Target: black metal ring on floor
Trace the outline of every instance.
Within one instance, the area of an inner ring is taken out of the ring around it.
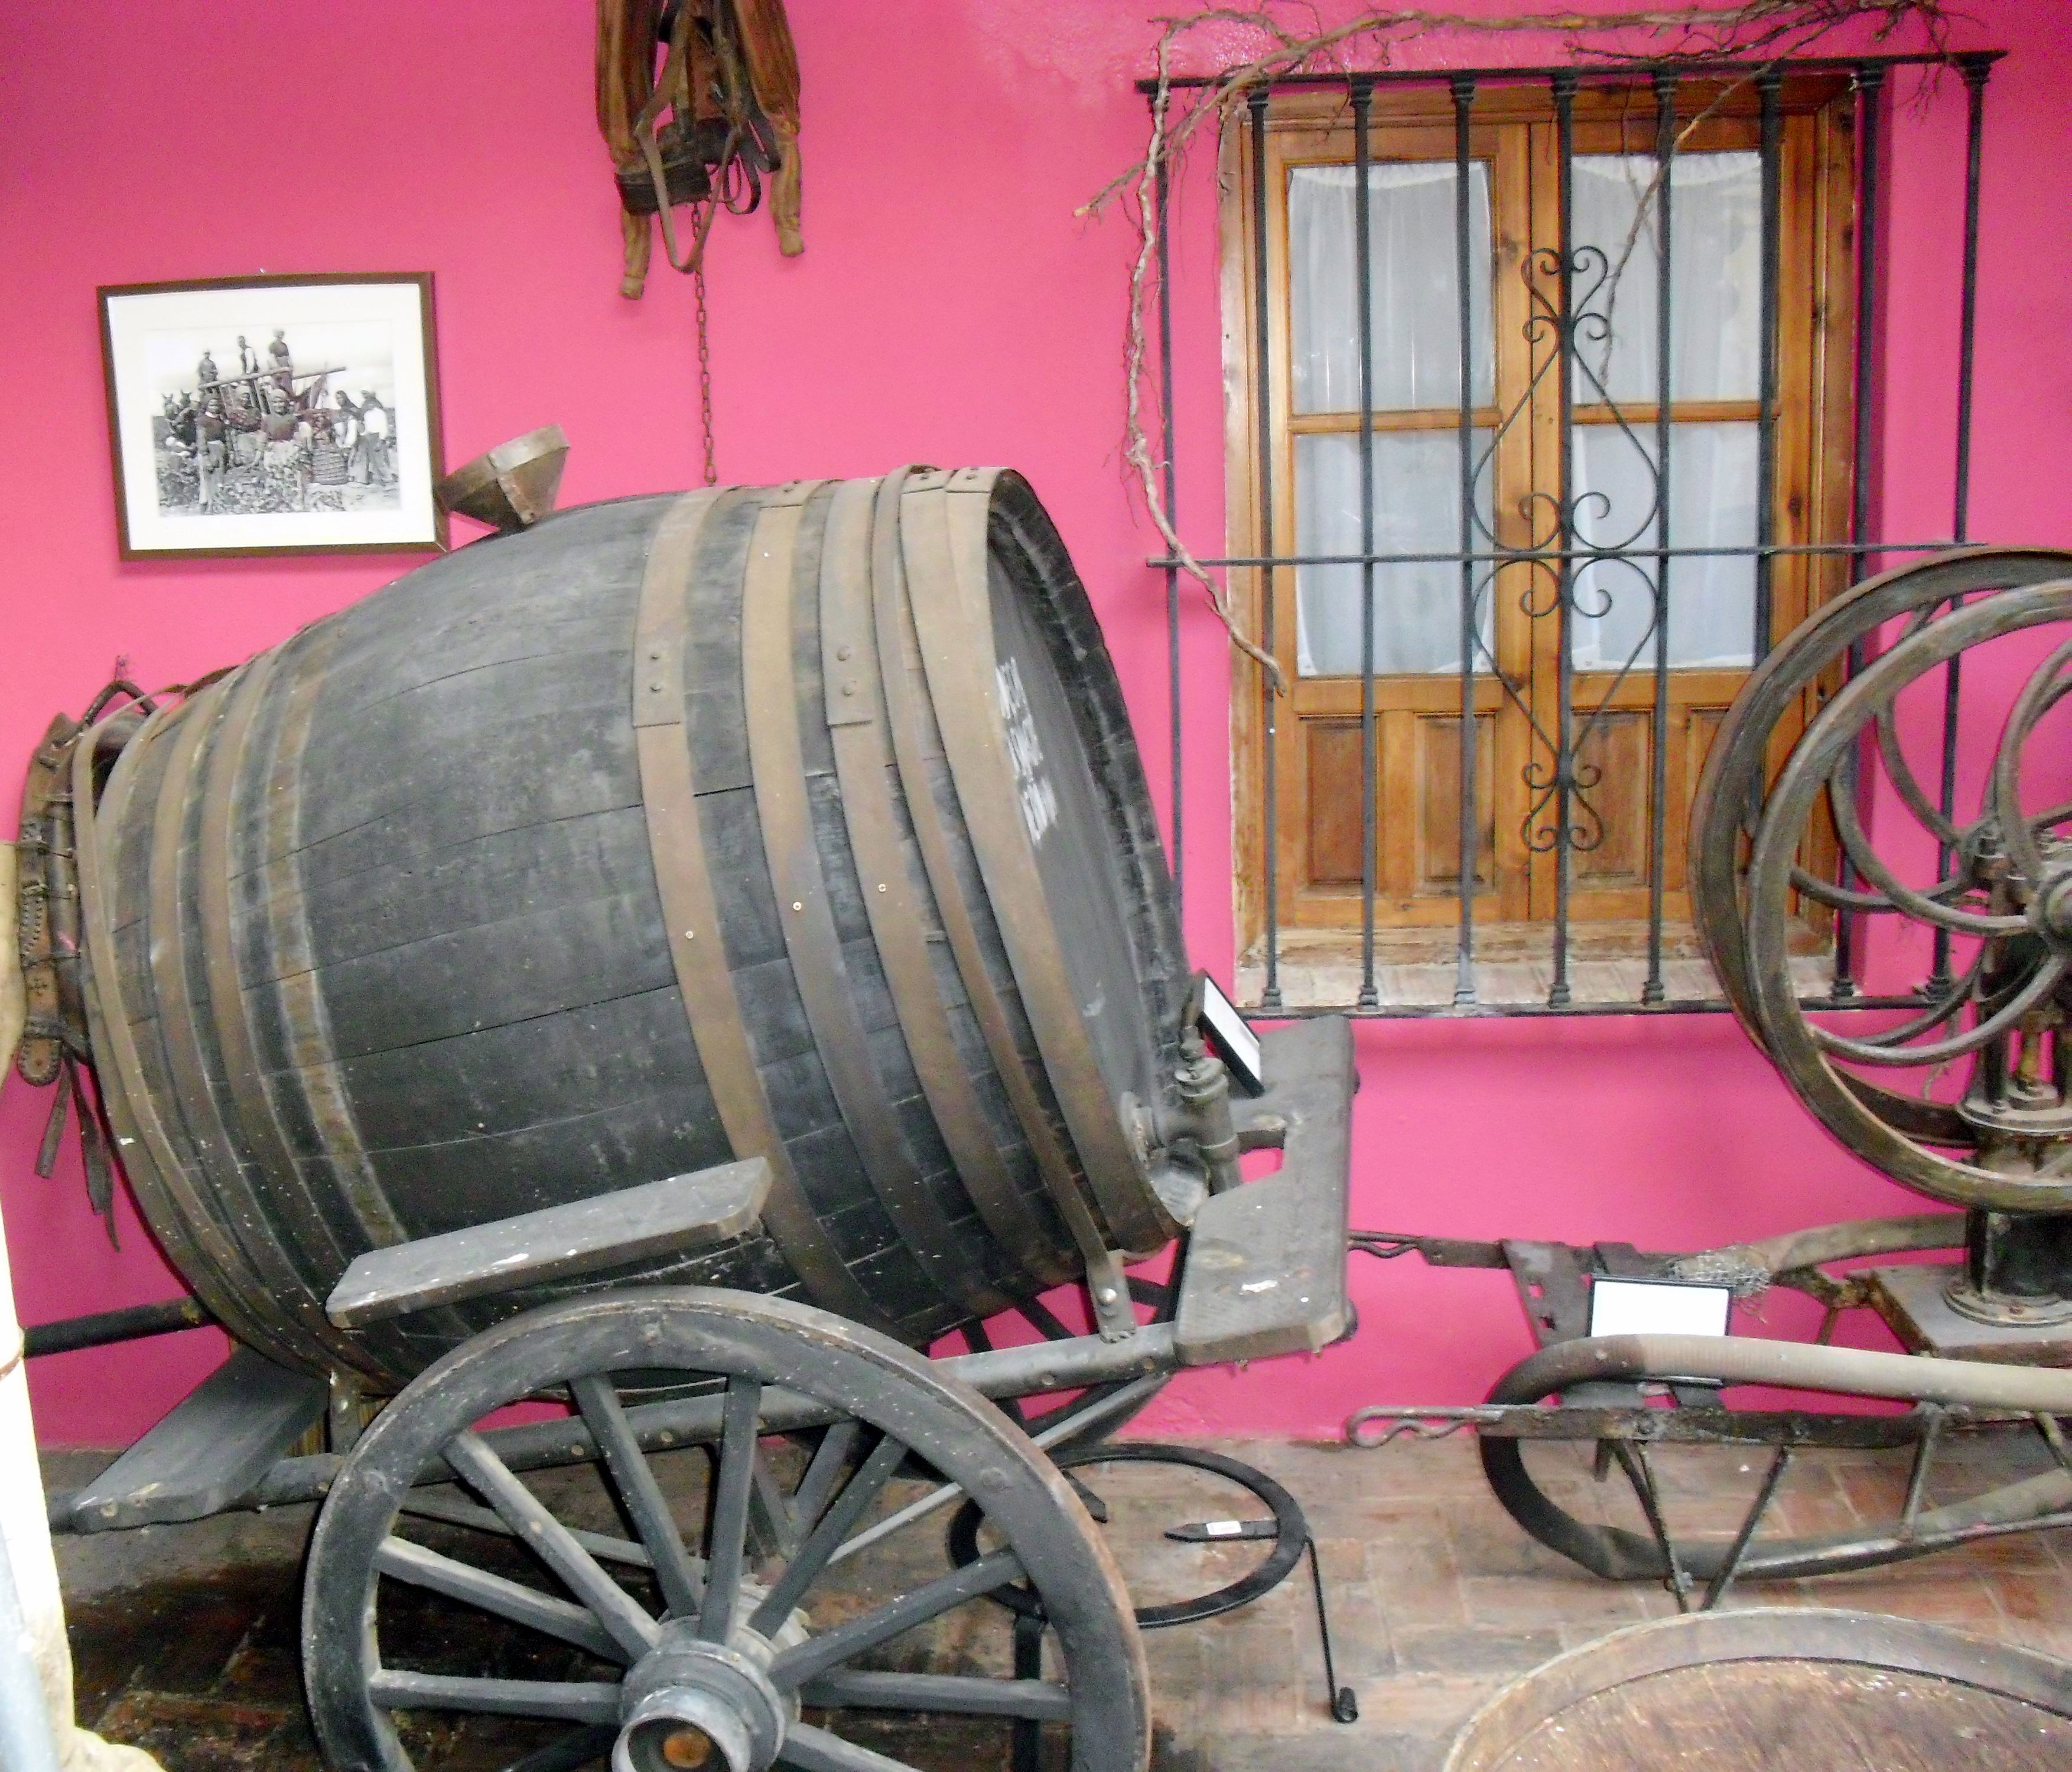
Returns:
[[[1197,1622],[1248,1605],[1276,1587],[1297,1565],[1310,1539],[1305,1516],[1292,1495],[1265,1473],[1223,1454],[1192,1447],[1145,1442],[1117,1442],[1088,1446],[1053,1458],[1060,1470],[1100,1462],[1170,1463],[1207,1471],[1235,1484],[1256,1497],[1272,1514],[1276,1530],[1274,1549],[1255,1568],[1232,1583],[1191,1599],[1135,1608],[1139,1628],[1156,1629]],[[964,1567],[979,1557],[977,1536],[981,1513],[975,1503],[968,1500],[952,1519],[948,1534],[949,1554],[955,1565]],[[1034,1596],[1018,1585],[996,1589],[990,1597],[1021,1614],[1033,1615],[1039,1606]]]

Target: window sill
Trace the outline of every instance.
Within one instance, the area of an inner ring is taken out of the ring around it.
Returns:
[[[1488,1008],[1543,1007],[1553,982],[1552,926],[1545,923],[1489,923],[1475,929],[1476,1004]],[[1567,971],[1572,1001],[1576,1005],[1622,1004],[1640,1009],[1647,972],[1646,924],[1635,921],[1571,925]],[[1455,931],[1450,928],[1377,929],[1375,935],[1375,988],[1382,1007],[1419,1009],[1452,1007],[1457,978]],[[1279,974],[1284,1007],[1301,1010],[1343,1008],[1357,1002],[1361,979],[1361,942],[1357,930],[1285,930],[1281,940]],[[1663,991],[1669,1002],[1718,1001],[1721,991],[1689,925],[1671,924],[1663,929]],[[1803,996],[1823,995],[1831,982],[1832,956],[1810,932],[1792,966]],[[1264,950],[1255,945],[1239,962],[1235,982],[1238,1002],[1256,1011],[1264,987]]]

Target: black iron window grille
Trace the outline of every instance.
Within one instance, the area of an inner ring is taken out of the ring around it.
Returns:
[[[1983,108],[1994,53],[1951,57],[1967,113],[1952,511],[1947,535],[1873,536],[1868,474],[1878,306],[1880,133],[1894,71],[1937,64],[1930,56],[1301,76],[1254,90],[1242,117],[1253,446],[1251,550],[1199,557],[1256,589],[1257,637],[1329,703],[1315,724],[1347,789],[1334,797],[1313,751],[1297,791],[1333,802],[1338,835],[1288,836],[1287,699],[1240,663],[1240,798],[1257,817],[1241,895],[1240,992],[1260,1011],[1449,1015],[1697,1011],[1726,1007],[1702,961],[1679,952],[1671,849],[1699,738],[1671,739],[1679,683],[1758,663],[1786,618],[1881,566],[1967,541]],[[1786,262],[1823,249],[1794,242],[1786,219],[1823,199],[1787,186],[1819,153],[1840,154],[1848,213],[1828,218],[1843,275],[1809,299],[1848,298],[1847,363],[1828,367],[1824,420],[1791,391]],[[1452,889],[1409,901],[1381,879],[1384,692],[1396,689],[1445,745],[1413,793],[1429,876]],[[1493,121],[1531,111],[1541,131],[1519,162],[1537,194],[1536,218],[1509,265],[1491,248],[1507,225],[1491,214]],[[1169,616],[1172,855],[1182,890],[1219,889],[1190,869],[1184,825],[1180,563],[1163,556]],[[1804,457],[1850,457],[1821,533],[1780,528],[1782,440]],[[1846,915],[1807,962],[1809,1006],[1880,1006],[1859,986]],[[1445,95],[1418,156],[1376,153],[1376,106],[1416,88]],[[1157,185],[1165,496],[1174,511],[1167,184]],[[1315,118],[1327,101],[1338,150],[1301,166],[1269,151],[1274,133]],[[1790,133],[1794,84],[1822,83],[1837,132],[1817,151]],[[1532,991],[1491,987],[1490,924],[1500,944],[1527,935]],[[1735,274],[1756,283],[1757,312],[1690,312]],[[1607,747],[1628,741],[1634,783],[1622,813],[1608,817]],[[1292,880],[1288,856],[1337,842],[1337,880]],[[1375,251],[1378,224],[1423,236],[1423,271]],[[1589,874],[1615,827],[1634,863],[1617,892]],[[1399,909],[1425,944],[1420,968],[1387,965]],[[1605,929],[1577,919],[1579,900],[1615,927],[1620,965],[1589,963]],[[1450,228],[1452,252],[1436,315],[1430,244]],[[1951,780],[1961,712],[1953,694],[1943,712],[1943,777]],[[1701,130],[1730,97],[1741,133],[1702,144]],[[1336,964],[1290,967],[1291,942],[1315,949],[1320,925]],[[1323,330],[1337,303],[1336,338],[1303,355],[1299,338]],[[1616,104],[1618,138],[1606,152],[1604,119]],[[1507,854],[1523,886],[1495,882]],[[1337,227],[1349,252],[1317,244]],[[1451,157],[1431,142],[1450,123]]]

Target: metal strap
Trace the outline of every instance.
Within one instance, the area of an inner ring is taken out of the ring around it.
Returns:
[[[898,475],[888,482],[845,482],[834,494],[820,559],[820,624],[828,715],[845,817],[871,929],[901,1028],[926,1100],[961,1181],[986,1227],[1025,1270],[1047,1285],[1072,1277],[1055,1252],[1055,1233],[1043,1224],[1015,1187],[956,1045],[930,961],[919,899],[901,842],[892,793],[893,754],[882,700],[884,672],[871,606],[870,572],[874,498],[898,496]]]
[[[145,753],[179,720],[189,704],[182,703],[154,714],[119,756],[96,814],[92,761],[105,720],[80,738],[72,756],[76,852],[79,864],[83,924],[87,930],[86,998],[94,1052],[112,1073],[116,1086],[103,1092],[124,1168],[152,1226],[181,1274],[221,1323],[240,1339],[271,1348],[276,1338],[253,1317],[232,1278],[244,1268],[237,1252],[206,1212],[169,1137],[143,1073],[136,1031],[122,990],[115,935],[114,876],[106,870],[101,843],[102,825],[117,830]]]
[[[289,1348],[298,1346],[298,1331],[345,1358],[350,1351],[273,1237],[269,1224],[235,1209],[245,1182],[220,1101],[203,1064],[192,978],[187,959],[188,929],[181,882],[187,854],[185,837],[198,768],[205,747],[215,736],[232,688],[253,668],[248,665],[192,698],[193,712],[175,737],[154,810],[149,864],[149,966],[159,1030],[179,1120],[183,1123],[198,1180],[245,1256],[245,1289],[256,1294],[250,1304]],[[288,1362],[299,1368],[308,1358],[302,1352]]]
[[[1145,1180],[1096,1057],[1072,990],[1027,827],[1022,818],[998,704],[988,582],[988,528],[995,470],[968,470],[917,489],[911,485],[902,498],[900,531],[909,594],[924,667],[958,799],[1030,1024],[1089,1183],[1114,1238],[1124,1249],[1149,1251],[1164,1247],[1175,1230]]]
[[[347,1092],[319,984],[302,872],[303,759],[329,654],[340,632],[335,621],[323,623],[282,650],[295,654],[259,814],[262,838],[257,867],[265,877],[257,900],[273,963],[269,985],[292,1061],[288,1069],[274,1074],[275,1087],[296,1090],[337,1189],[369,1247],[406,1241],[409,1235],[374,1173]],[[456,1318],[442,1325],[464,1335],[467,1327]]]
[[[816,482],[786,487],[765,499],[751,539],[742,592],[742,673],[749,749],[764,851],[785,947],[819,1058],[869,1182],[902,1243],[936,1290],[981,1317],[1005,1311],[1013,1302],[971,1266],[947,1217],[924,1183],[890,1110],[890,1095],[872,1062],[867,1037],[857,1016],[812,830],[793,662],[792,615],[796,538]]]
[[[1070,1162],[1035,1089],[988,968],[928,777],[919,697],[908,663],[907,638],[914,633],[902,543],[904,506],[910,486],[938,482],[944,477],[925,472],[887,477],[877,498],[873,539],[873,596],[882,682],[901,784],[927,874],[960,976],[995,1069],[1045,1183],[1090,1276],[1106,1275],[1113,1265],[1108,1243],[1079,1191]]]
[[[234,818],[261,708],[281,701],[275,687],[291,646],[282,646],[256,658],[235,679],[208,757],[199,834],[196,897],[212,1020],[252,1177],[245,1184],[286,1200],[298,1241],[323,1266],[317,1281],[305,1285],[314,1298],[362,1251],[342,1244],[295,1157],[260,1064],[240,970],[238,922],[232,905],[232,880],[241,872],[233,841],[245,828]],[[303,1093],[335,1098],[328,1114],[310,1100],[311,1118],[321,1128],[330,1167],[365,1245],[384,1246],[407,1240],[407,1233],[368,1166],[327,1037],[319,1090]],[[322,673],[305,659],[303,674],[288,690],[279,744],[293,767],[270,770],[261,811],[267,835],[295,825],[301,802],[302,747]],[[327,1337],[328,1350],[364,1372],[380,1369],[369,1336],[346,1337]],[[314,1010],[317,996],[313,969],[303,991],[276,993],[280,1007]],[[298,861],[290,855],[285,863],[296,883],[293,906],[301,907]],[[467,1326],[444,1313],[438,1327],[465,1336]],[[270,924],[276,908],[269,894],[260,914]],[[328,641],[319,642],[318,658],[328,650]],[[393,1341],[393,1334],[379,1333],[372,1340]],[[384,1351],[403,1357],[400,1343]]]
[[[689,617],[689,590],[700,531],[718,501],[738,493],[701,490],[684,494],[664,516],[650,545],[636,621],[633,720],[650,847],[675,974],[702,1069],[735,1158],[765,1156],[774,1176],[763,1216],[772,1237],[816,1303],[872,1327],[896,1333],[898,1327],[876,1306],[846,1265],[802,1189],[776,1127],[744,1025],[729,968],[698,813],[695,777],[684,718],[682,658]]]

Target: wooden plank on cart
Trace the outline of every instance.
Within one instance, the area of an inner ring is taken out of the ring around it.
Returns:
[[[333,1323],[347,1329],[436,1305],[449,1304],[555,1279],[603,1271],[635,1261],[708,1247],[742,1235],[754,1227],[771,1184],[771,1166],[759,1156],[368,1252],[353,1261],[330,1295],[326,1309]]]
[[[1340,1018],[1316,1018],[1267,1034],[1261,1042],[1268,1082],[1264,1095],[1231,1103],[1240,1142],[1247,1150],[1280,1144],[1285,1155],[1278,1173],[1214,1195],[1202,1204],[1190,1227],[1175,1326],[1175,1347],[1182,1365],[1202,1365],[1318,1350],[1341,1338],[1352,1325],[1346,1284],[1350,1154],[1350,1109],[1355,1081],[1350,1026]]]
[[[269,1469],[324,1417],[328,1389],[324,1380],[283,1368],[247,1347],[238,1347],[216,1372],[74,1498],[69,1516],[70,1530],[80,1534],[198,1519],[223,1511],[248,1493]]]

